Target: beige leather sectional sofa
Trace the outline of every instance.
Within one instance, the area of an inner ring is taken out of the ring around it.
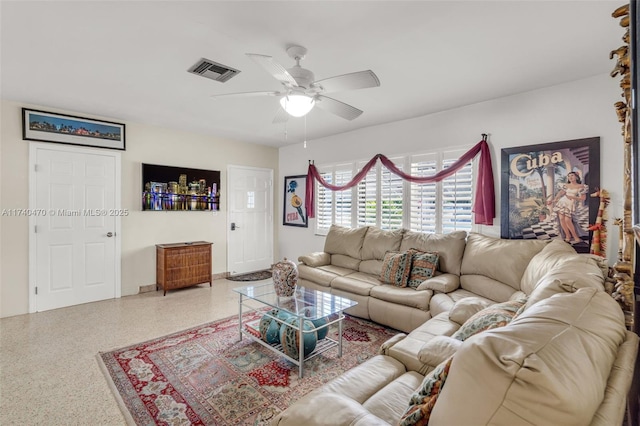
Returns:
[[[351,315],[371,320],[402,331],[410,332],[432,317],[444,312],[448,312],[456,301],[469,296],[478,296],[492,303],[506,301],[520,289],[520,279],[530,259],[550,241],[534,241],[502,240],[462,231],[458,231],[443,235],[422,233],[405,230],[388,231],[373,227],[347,228],[333,225],[326,237],[324,251],[299,257],[299,285],[347,297],[359,303],[346,312]],[[439,253],[439,264],[436,276],[426,281],[415,289],[384,284],[379,279],[385,254],[389,251],[405,251],[411,249]]]
[[[430,414],[429,425],[621,425],[638,348],[638,336],[626,330],[623,315],[616,302],[604,290],[603,266],[593,256],[576,254],[571,246],[559,240],[549,242],[505,240],[474,234],[427,235],[405,231],[382,231],[375,228],[349,229],[334,227],[327,238],[324,252],[300,257],[301,284],[357,299],[361,304],[352,314],[404,330],[384,344],[379,354],[297,401],[274,420],[273,425],[368,425],[397,424],[408,408],[412,396],[452,357],[447,377]],[[384,250],[405,250],[411,248],[440,252],[440,273],[414,289],[381,284],[377,279]],[[517,316],[507,325],[479,333],[462,341],[454,335],[468,319],[489,306],[515,299],[527,300]]]

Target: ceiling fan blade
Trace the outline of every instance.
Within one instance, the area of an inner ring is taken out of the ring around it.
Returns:
[[[314,85],[319,85],[323,90],[326,93],[374,87],[380,86],[380,81],[374,72],[370,70],[366,70],[328,78],[314,82]]]
[[[290,116],[284,109],[280,107],[276,113],[272,122],[274,124],[283,123],[288,121],[290,117]]]
[[[246,55],[259,65],[263,67],[266,71],[283,84],[295,87],[299,86],[296,81],[283,66],[276,61],[270,56],[264,55],[247,53]]]
[[[269,96],[278,96],[286,94],[281,92],[267,91],[257,91],[255,92],[245,92],[233,93],[225,94],[211,95],[211,98],[216,99],[220,98],[241,97]]]
[[[319,95],[315,97],[317,101],[315,105],[320,108],[348,120],[352,120],[360,116],[363,112],[363,111],[335,99],[325,96]]]

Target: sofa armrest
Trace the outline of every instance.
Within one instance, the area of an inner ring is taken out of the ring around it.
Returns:
[[[428,289],[444,293],[448,293],[453,291],[460,287],[460,277],[457,275],[449,273],[437,273],[435,276],[422,282],[416,289],[419,290],[424,290]]]
[[[378,353],[382,355],[389,355],[389,349],[397,343],[402,340],[407,336],[405,333],[400,333],[395,335],[383,343],[380,348]]]
[[[418,353],[419,360],[425,364],[435,367],[452,356],[456,352],[463,342],[448,336],[437,336],[425,343]]]
[[[331,257],[329,253],[323,252],[316,252],[306,255],[299,256],[298,261],[303,263],[306,265],[313,267],[328,266],[331,262]]]
[[[330,426],[353,426],[358,425],[365,426],[374,426],[383,425],[388,426],[388,423],[371,413],[358,402],[344,395],[327,392],[312,392],[295,403],[277,416],[271,423],[272,426],[298,426],[303,425]]]
[[[462,325],[472,316],[491,305],[489,301],[476,297],[466,297],[456,302],[449,312],[449,319],[460,325]]]

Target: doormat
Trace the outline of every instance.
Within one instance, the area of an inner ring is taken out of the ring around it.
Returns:
[[[227,277],[226,279],[232,281],[255,281],[267,279],[272,278],[272,270],[264,270],[243,274],[232,276]]]
[[[145,342],[98,354],[98,361],[128,423],[140,425],[266,425],[279,413],[307,393],[377,354],[380,345],[399,332],[367,321],[347,316],[343,323],[343,356],[339,359],[337,348],[329,350],[304,363],[304,378],[298,378],[298,367],[277,354],[245,336],[239,342],[238,317],[233,316],[228,318]],[[249,312],[242,320],[247,322],[260,320],[261,312]],[[337,325],[331,325],[329,337],[337,338]]]

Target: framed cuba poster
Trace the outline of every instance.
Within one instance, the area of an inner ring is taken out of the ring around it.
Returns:
[[[283,218],[283,225],[302,227],[308,227],[307,213],[305,207],[306,185],[306,175],[298,175],[294,176],[286,176],[284,179],[284,195]]]
[[[588,138],[501,149],[501,237],[508,239],[561,239],[572,245],[578,253],[589,253],[592,231],[589,227],[595,223],[600,201],[597,195],[600,184],[600,137]]]

